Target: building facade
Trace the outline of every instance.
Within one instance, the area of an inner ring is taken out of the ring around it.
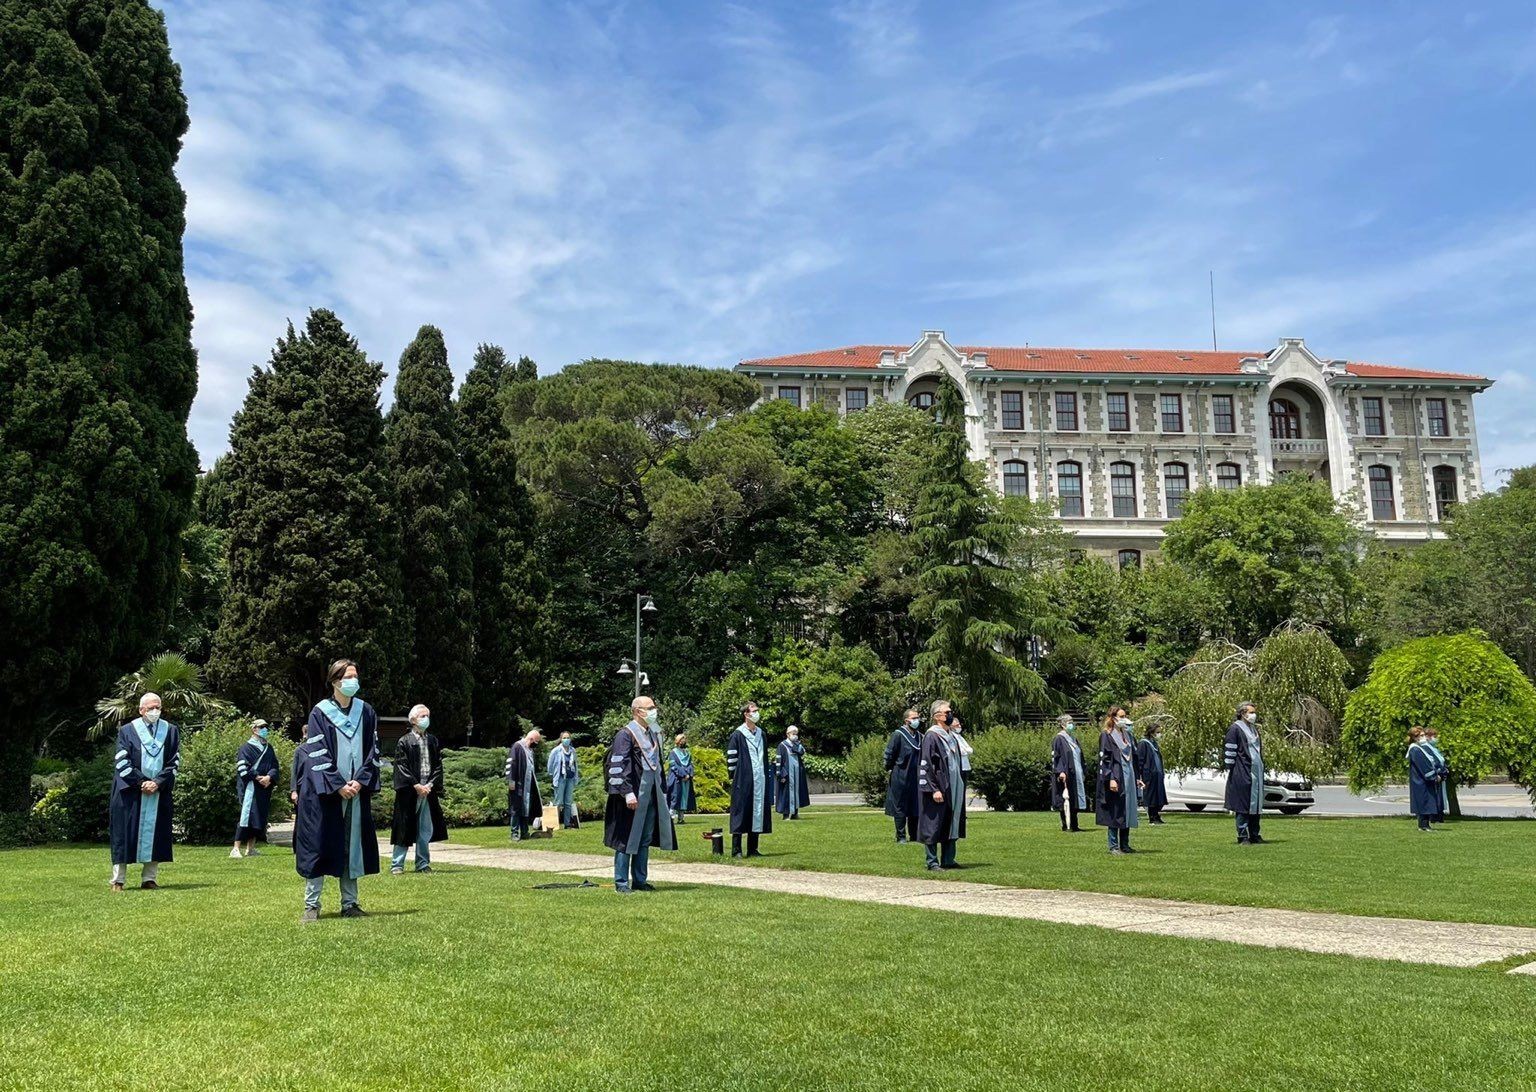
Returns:
[[[1452,506],[1483,491],[1472,397],[1492,384],[1480,376],[1318,358],[1299,338],[1284,338],[1268,353],[955,347],[941,331],[928,331],[912,346],[859,346],[741,362],[735,369],[760,383],[764,400],[778,398],[847,415],[884,400],[931,407],[941,378],[953,380],[964,396],[969,446],[1001,493],[1051,500],[1085,549],[1133,565],[1156,547],[1191,490],[1267,483],[1295,470],[1329,482],[1334,495],[1357,507],[1371,533],[1385,539],[1412,541],[1433,537]]]

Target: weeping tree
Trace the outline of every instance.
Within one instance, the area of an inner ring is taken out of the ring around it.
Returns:
[[[1324,630],[1308,624],[1288,621],[1250,650],[1225,641],[1206,646],[1168,682],[1161,713],[1166,719],[1162,751],[1170,768],[1189,769],[1218,764],[1226,733],[1241,702],[1255,702],[1260,710],[1259,726],[1267,765],[1316,778],[1331,773],[1337,763],[1340,723],[1348,696],[1348,661]]]
[[[1502,768],[1529,792],[1536,791],[1536,689],[1512,659],[1480,631],[1421,638],[1384,652],[1373,662],[1368,680],[1350,696],[1343,726],[1341,747],[1354,792],[1380,789],[1388,779],[1406,777],[1407,732],[1413,725],[1437,728],[1449,768],[1452,812],[1459,815],[1454,790],[1456,785],[1471,785]]]

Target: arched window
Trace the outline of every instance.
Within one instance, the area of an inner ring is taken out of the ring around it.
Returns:
[[[1141,567],[1142,556],[1140,550],[1130,549],[1123,549],[1118,552],[1117,558],[1119,570],[1137,569]]]
[[[1163,470],[1166,514],[1168,519],[1176,519],[1183,515],[1185,499],[1189,490],[1189,474],[1188,465],[1181,463],[1169,463],[1164,466]]]
[[[1082,468],[1080,463],[1073,461],[1064,461],[1058,464],[1058,496],[1060,512],[1063,517],[1083,517],[1084,511]]]
[[[1395,501],[1391,468],[1384,465],[1374,465],[1368,468],[1369,491],[1372,508],[1372,518],[1377,521],[1396,521]]]
[[[1027,463],[1017,460],[1009,460],[1002,463],[1003,485],[1004,496],[1029,497],[1028,471]]]
[[[1271,400],[1269,409],[1271,437],[1279,439],[1294,439],[1301,438],[1301,416],[1298,407],[1292,402],[1283,398],[1276,398]]]
[[[1216,484],[1218,489],[1227,490],[1234,490],[1241,487],[1241,469],[1236,463],[1219,463],[1216,468]]]
[[[1447,518],[1458,501],[1457,478],[1455,468],[1448,465],[1436,465],[1432,471],[1432,476],[1438,517],[1442,522]]]
[[[923,391],[912,395],[908,400],[909,405],[921,410],[930,410],[934,407],[936,399],[935,393],[930,391]]]
[[[1135,517],[1137,513],[1135,470],[1133,464],[1126,462],[1114,462],[1110,467],[1112,514],[1117,517]]]

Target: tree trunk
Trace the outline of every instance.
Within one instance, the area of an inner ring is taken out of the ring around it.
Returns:
[[[1453,780],[1447,780],[1447,786],[1449,813],[1451,817],[1460,818],[1461,814],[1456,784]]]
[[[30,779],[35,762],[34,735],[31,724],[13,724],[0,731],[0,813],[26,813],[30,808]]]

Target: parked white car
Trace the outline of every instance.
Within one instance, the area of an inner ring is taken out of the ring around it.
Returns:
[[[1208,807],[1223,809],[1228,775],[1224,769],[1202,768],[1182,774],[1169,770],[1165,778],[1169,805],[1182,805],[1192,812],[1204,811]],[[1267,770],[1264,779],[1264,807],[1289,815],[1295,815],[1314,805],[1313,783],[1300,774]]]

